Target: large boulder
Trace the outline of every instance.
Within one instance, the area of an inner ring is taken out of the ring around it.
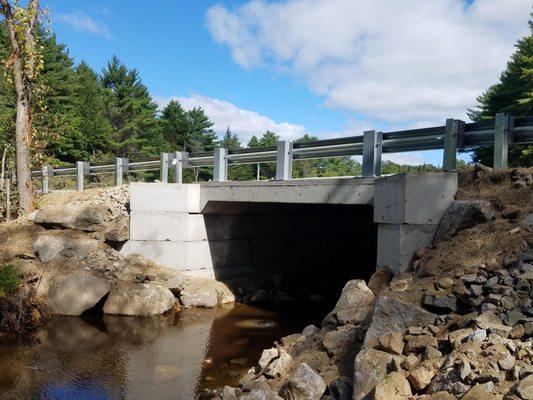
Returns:
[[[327,315],[322,324],[323,325],[327,325],[333,323],[341,323],[339,324],[351,323],[356,324],[365,320],[375,297],[373,292],[369,289],[364,280],[358,280],[349,280],[344,287],[334,309]]]
[[[398,365],[401,363],[403,357],[401,356],[394,355],[381,351],[373,349],[368,349],[360,352],[355,359],[354,370],[353,400],[360,400],[366,398],[374,389],[379,382],[383,381],[392,365],[394,359]]]
[[[297,366],[294,372],[282,388],[280,393],[283,398],[305,400],[320,400],[326,389],[326,385],[321,376],[305,363],[302,363]]]
[[[47,232],[40,234],[32,249],[41,262],[48,262],[55,261],[61,258],[85,258],[88,254],[97,250],[100,244],[97,240],[88,237],[82,234],[70,231],[56,231],[52,232]]]
[[[181,274],[176,274],[165,282],[165,286],[174,292],[178,297],[182,305],[186,307],[201,307],[210,308],[214,307],[218,304],[223,304],[232,303],[236,300],[233,294],[226,285],[213,279],[192,277]]]
[[[39,210],[35,215],[34,222],[40,225],[51,228],[60,228],[75,229],[85,231],[97,231],[103,229],[103,225],[110,214],[109,209],[106,205],[88,201],[84,202],[69,203],[60,207],[52,206],[48,206]]]
[[[453,202],[451,206],[447,210],[441,220],[437,229],[434,239],[435,244],[449,239],[462,230],[467,229],[481,223],[486,222],[492,219],[496,216],[496,212],[490,202],[483,200],[458,200]]]
[[[283,400],[282,398],[278,396],[275,392],[269,390],[263,389],[254,389],[250,392],[245,394],[241,397],[240,396],[240,400]]]
[[[104,313],[109,314],[137,316],[149,316],[161,314],[171,309],[175,304],[176,300],[172,292],[167,288],[155,282],[138,283],[126,282],[121,282],[111,290],[107,300],[104,305]]]
[[[61,276],[54,276],[49,283],[48,296],[48,303],[52,312],[55,314],[77,316],[81,315],[85,311],[93,307],[109,292],[111,285],[107,280],[80,271]]]
[[[275,347],[270,349],[265,349],[262,354],[255,369],[256,373],[264,369],[264,375],[271,378],[279,378],[285,375],[289,370],[291,366],[292,359],[291,355],[287,353],[284,349],[280,349],[279,356],[278,355],[278,351]],[[271,359],[273,361],[270,363]],[[268,368],[264,368],[268,366]]]
[[[374,311],[370,325],[366,333],[364,343],[364,347],[372,347],[376,342],[379,337],[388,333],[404,331],[410,327],[417,327],[429,325],[434,323],[436,317],[437,316],[413,304],[404,302],[387,296],[379,296],[374,307]]]

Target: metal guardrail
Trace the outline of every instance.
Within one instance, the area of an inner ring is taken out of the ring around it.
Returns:
[[[508,145],[533,143],[533,117],[515,118],[508,114],[499,113],[494,120],[475,123],[468,123],[455,119],[447,119],[444,126],[389,132],[366,131],[363,135],[301,143],[286,141],[277,142],[277,146],[267,147],[249,148],[230,151],[224,148],[216,148],[213,152],[190,153],[182,152],[162,153],[160,158],[153,158],[131,161],[126,158],[117,158],[114,162],[89,164],[85,161],[79,161],[75,164],[58,168],[43,166],[41,170],[32,171],[32,177],[42,177],[42,193],[48,192],[48,179],[53,176],[77,176],[77,190],[83,190],[84,176],[114,173],[116,185],[121,185],[124,172],[160,170],[160,181],[167,183],[170,167],[174,169],[174,182],[182,183],[183,168],[213,167],[213,181],[227,181],[227,166],[234,164],[252,164],[268,162],[276,162],[276,180],[287,180],[292,178],[292,160],[300,160],[359,155],[363,155],[362,170],[363,176],[379,176],[381,172],[381,158],[383,153],[397,153],[401,152],[443,149],[443,170],[450,171],[456,168],[457,150],[486,145],[494,145],[494,168],[507,168]]]

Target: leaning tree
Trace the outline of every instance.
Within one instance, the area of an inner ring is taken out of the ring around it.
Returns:
[[[31,108],[36,79],[42,67],[42,58],[37,41],[37,27],[39,15],[39,0],[30,0],[26,6],[19,5],[18,0],[12,0],[12,4],[7,0],[0,0],[0,11],[4,16],[12,51],[11,56],[5,61],[5,66],[12,71],[12,77],[16,95],[16,112],[15,131],[16,153],[16,169],[20,214],[30,213],[33,208],[33,199],[30,161],[30,152],[33,134]]]

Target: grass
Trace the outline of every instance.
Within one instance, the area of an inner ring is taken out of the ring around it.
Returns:
[[[13,264],[5,264],[0,270],[0,297],[3,297],[12,292],[19,287],[22,282],[19,276],[19,274],[16,268]]]

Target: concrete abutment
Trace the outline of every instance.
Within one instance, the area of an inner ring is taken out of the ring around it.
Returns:
[[[381,178],[359,178],[296,180],[284,182],[212,182],[205,184],[177,184],[139,183],[131,185],[131,237],[122,250],[123,255],[137,253],[159,264],[195,276],[210,277],[223,280],[250,274],[297,272],[340,272],[360,276],[366,275],[377,266],[386,266],[399,273],[406,268],[416,250],[430,243],[440,219],[453,200],[457,187],[457,176],[452,173],[405,174]]]

